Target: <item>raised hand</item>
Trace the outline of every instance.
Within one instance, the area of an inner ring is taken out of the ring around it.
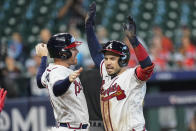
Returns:
[[[127,20],[128,18],[128,22],[123,24],[123,28],[125,33],[127,37],[131,40],[136,36],[136,26],[135,22],[131,16],[128,16]]]
[[[48,54],[47,45],[43,43],[38,43],[40,44],[37,44],[35,48],[36,52],[37,55],[41,57],[43,56],[47,56]]]
[[[69,81],[71,82],[75,81],[75,80],[80,74],[83,70],[82,66],[81,68],[75,71],[71,74],[69,76]]]
[[[94,2],[89,6],[89,10],[87,15],[85,19],[85,22],[93,22],[94,24],[94,20],[96,15],[96,3]]]

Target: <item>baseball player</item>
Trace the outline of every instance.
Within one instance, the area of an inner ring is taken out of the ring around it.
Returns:
[[[54,111],[54,115],[56,120],[59,126],[52,130],[59,131],[72,131],[81,130],[88,131],[89,125],[89,117],[87,105],[83,90],[83,86],[82,86],[79,78],[78,77],[83,68],[81,68],[78,70],[74,71],[70,69],[70,65],[77,65],[77,59],[76,57],[78,53],[77,47],[81,42],[76,41],[72,35],[68,33],[60,33],[52,36],[49,40],[47,44],[47,49],[45,44],[38,44],[36,47],[36,52],[38,56],[42,57],[40,66],[37,75],[37,83],[39,88],[46,88],[48,89],[51,102]],[[50,63],[48,67],[46,67],[47,55],[47,50],[51,58],[54,58],[54,63]]]
[[[3,109],[4,105],[4,103],[7,92],[6,90],[4,91],[5,90],[0,88],[0,113]]]
[[[94,18],[95,20],[96,4],[94,3],[90,5],[90,9],[89,14],[86,19],[85,25],[87,36],[87,40],[90,52],[94,62],[96,66],[100,68],[100,73],[102,77],[102,84],[100,92],[100,100],[102,116],[105,128],[106,131],[146,131],[145,126],[145,122],[143,114],[143,104],[144,98],[146,91],[146,82],[150,77],[153,71],[154,65],[151,61],[149,56],[145,49],[142,45],[138,40],[136,36],[136,26],[134,20],[130,17],[128,17],[128,23],[123,26],[126,34],[130,42],[134,48],[135,53],[140,64],[140,65],[134,68],[130,68],[127,66],[129,59],[130,55],[128,47],[123,43],[119,41],[113,40],[109,41],[103,45],[102,49],[95,35],[93,28]],[[99,51],[103,52],[101,55]]]

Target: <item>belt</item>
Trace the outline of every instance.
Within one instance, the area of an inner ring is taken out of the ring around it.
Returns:
[[[71,128],[69,129],[87,129],[88,125],[89,124],[84,124],[80,123],[79,127],[73,127],[72,125],[71,127],[69,123],[59,123],[59,126]]]

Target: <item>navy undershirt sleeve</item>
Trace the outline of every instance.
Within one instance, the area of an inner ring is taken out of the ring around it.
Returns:
[[[64,80],[60,80],[55,83],[53,87],[53,92],[55,96],[60,96],[65,93],[68,89],[71,83],[69,80],[69,77],[65,78]]]
[[[36,76],[37,84],[38,88],[46,88],[42,85],[41,81],[41,78],[47,66],[47,56],[43,56],[41,59],[41,63],[38,69],[37,75]]]
[[[103,58],[103,54],[100,53],[100,51],[102,48],[96,37],[95,33],[94,32],[93,26],[91,22],[87,22],[86,25],[86,27],[87,41],[91,56],[97,68],[98,67],[99,69],[100,64],[104,57]]]

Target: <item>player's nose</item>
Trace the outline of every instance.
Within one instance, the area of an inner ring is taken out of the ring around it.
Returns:
[[[107,67],[109,65],[111,65],[111,61],[109,60],[107,60],[106,63]]]

